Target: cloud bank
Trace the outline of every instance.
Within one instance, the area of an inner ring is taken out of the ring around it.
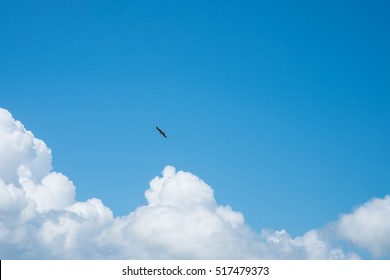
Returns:
[[[264,229],[259,231],[254,230],[246,224],[243,214],[234,210],[228,205],[219,205],[214,197],[213,189],[198,177],[188,172],[178,171],[172,166],[165,167],[161,176],[151,180],[150,186],[145,192],[147,204],[139,207],[127,215],[118,217],[96,197],[83,202],[75,200],[76,187],[65,175],[52,171],[52,153],[43,141],[38,139],[6,110],[0,108],[0,259],[7,259],[339,259],[360,258],[352,251],[343,249],[343,244],[348,244],[348,247],[365,249],[377,258],[390,255],[390,196],[374,199],[357,208],[351,213],[340,216],[340,219],[321,229],[313,229],[301,236],[291,237],[286,230],[273,231]]]

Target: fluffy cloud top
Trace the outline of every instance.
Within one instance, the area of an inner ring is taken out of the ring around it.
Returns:
[[[84,202],[75,202],[75,186],[65,175],[52,171],[52,155],[44,142],[38,139],[18,121],[14,120],[8,111],[0,108],[0,259],[7,259],[197,259],[334,259],[357,258],[356,254],[343,251],[333,240],[337,237],[368,250],[378,257],[388,254],[390,250],[389,236],[390,198],[376,199],[358,208],[352,213],[341,217],[333,226],[310,231],[303,235],[293,238],[284,230],[277,231],[263,230],[256,232],[245,223],[244,216],[227,205],[220,205],[216,202],[212,188],[196,176],[188,172],[178,171],[172,166],[165,167],[161,177],[154,177],[145,193],[147,204],[139,207],[127,215],[118,218],[98,199],[92,198]]]
[[[0,174],[0,178],[6,183],[18,184],[18,173],[21,168],[29,171],[34,181],[40,181],[43,177],[49,173],[52,167],[51,164],[52,157],[50,149],[49,150],[44,142],[34,137],[33,134],[25,129],[21,122],[15,121],[10,113],[6,110],[0,108]]]
[[[382,199],[377,198],[369,201],[363,205],[357,208],[350,214],[342,215],[337,224],[337,228],[339,233],[344,239],[348,240],[357,245],[370,251],[376,258],[385,255],[390,256],[390,196],[388,195]]]

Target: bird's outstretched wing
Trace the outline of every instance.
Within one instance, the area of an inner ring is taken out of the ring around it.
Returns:
[[[159,128],[156,126],[156,128],[163,137],[167,138],[166,134]]]

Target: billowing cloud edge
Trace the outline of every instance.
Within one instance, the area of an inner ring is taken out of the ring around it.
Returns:
[[[265,229],[256,232],[246,224],[243,214],[234,210],[228,205],[219,205],[215,199],[213,189],[198,177],[188,172],[178,171],[173,166],[165,166],[161,176],[151,180],[149,188],[145,192],[147,203],[125,216],[114,216],[112,211],[95,197],[83,202],[75,200],[76,189],[71,180],[61,173],[52,171],[52,152],[42,140],[38,139],[5,109],[0,109],[0,259],[7,259],[356,259],[361,258],[352,248],[367,250],[375,258],[389,256],[390,248],[390,197],[375,198],[356,208],[350,213],[341,215],[339,219],[319,229],[313,229],[301,236],[293,237],[284,229],[276,231]]]

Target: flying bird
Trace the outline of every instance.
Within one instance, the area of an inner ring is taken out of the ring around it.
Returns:
[[[156,126],[156,128],[161,135],[166,138],[167,138],[166,134],[159,128]]]

